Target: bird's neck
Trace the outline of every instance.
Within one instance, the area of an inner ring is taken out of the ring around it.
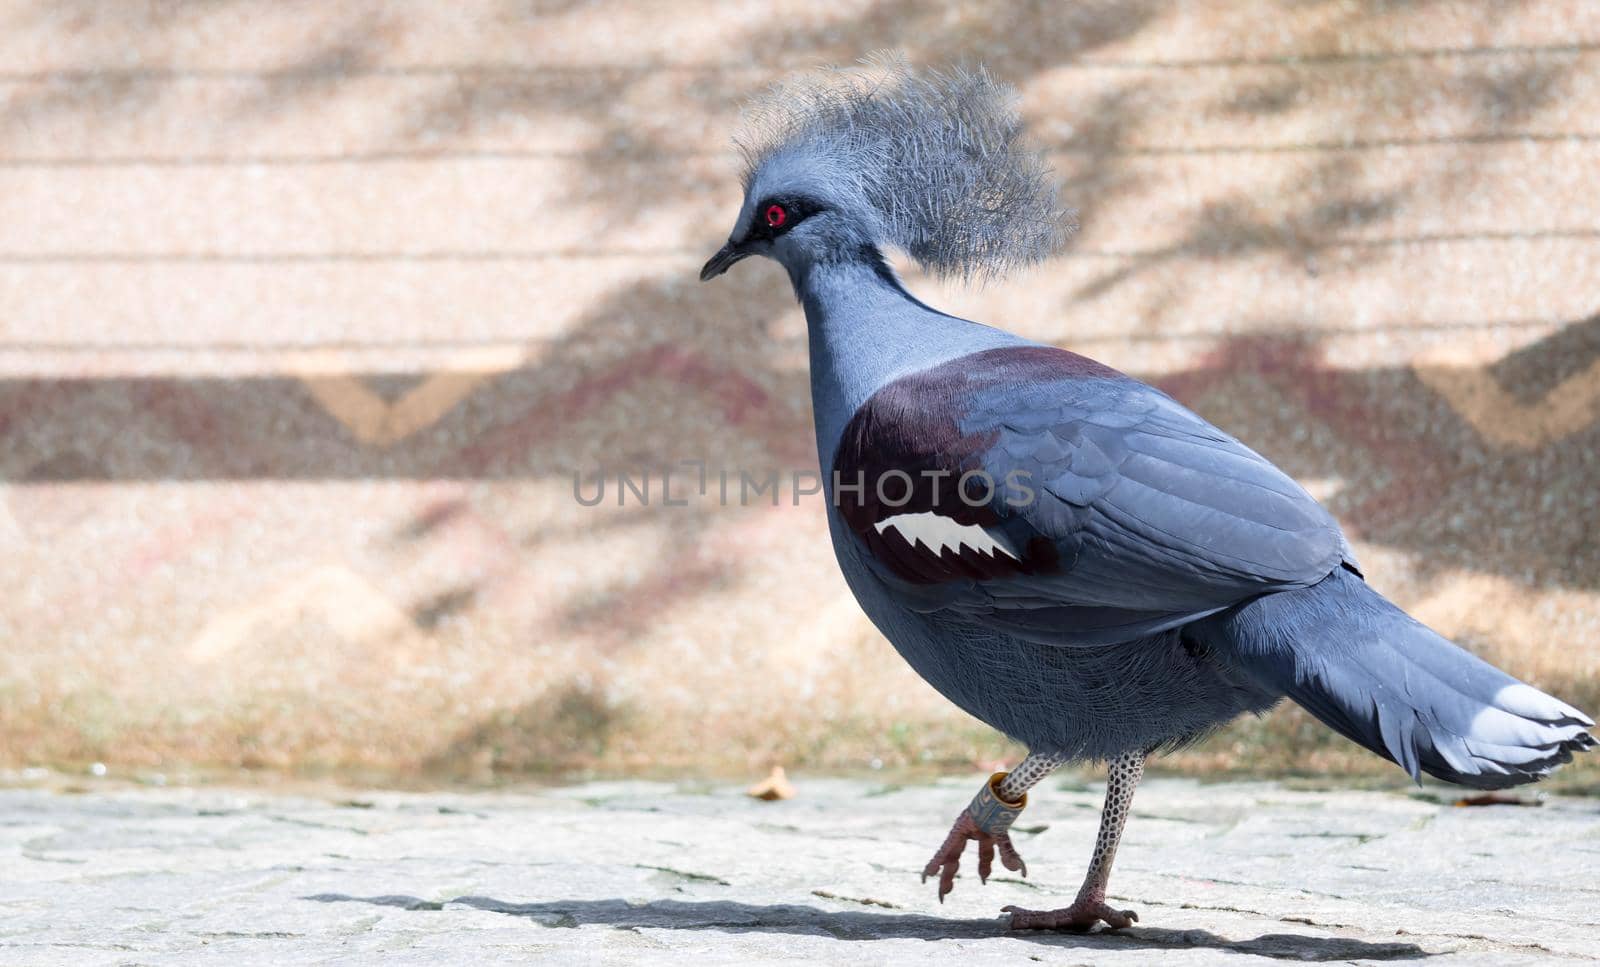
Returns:
[[[1025,341],[1004,332],[941,313],[919,301],[907,291],[876,249],[867,247],[854,258],[815,263],[790,271],[795,290],[804,308],[808,326],[812,391],[819,453],[825,473],[845,424],[875,391],[896,378],[972,352]]]

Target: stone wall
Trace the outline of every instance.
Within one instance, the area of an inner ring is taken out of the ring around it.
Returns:
[[[917,680],[856,612],[833,568],[817,497],[741,506],[661,504],[581,506],[573,474],[655,471],[690,458],[731,473],[813,469],[802,318],[777,267],[751,263],[704,287],[694,273],[725,236],[740,195],[729,138],[742,99],[785,73],[898,45],[919,63],[979,58],[1012,82],[1083,223],[1070,253],[1035,272],[973,291],[907,276],[929,302],[1089,354],[1158,384],[1281,464],[1326,501],[1351,532],[1372,582],[1435,626],[1574,702],[1600,702],[1600,8],[1588,0],[1481,2],[1242,2],[642,4],[474,0],[450,4],[11,1],[0,16],[0,761],[99,762],[134,771],[181,763],[467,772],[573,766],[736,768],[770,759],[838,765],[996,757],[1008,750]],[[1294,712],[1230,731],[1184,760],[1203,768],[1339,765],[1344,746]]]

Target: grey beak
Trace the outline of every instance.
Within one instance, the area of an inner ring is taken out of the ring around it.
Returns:
[[[708,281],[722,274],[732,265],[750,255],[750,251],[741,249],[734,242],[730,241],[708,260],[702,269],[699,277],[702,282]]]

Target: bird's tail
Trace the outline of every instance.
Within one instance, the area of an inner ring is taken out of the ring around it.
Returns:
[[[1578,710],[1502,672],[1419,623],[1369,587],[1360,577],[1341,568],[1312,588],[1268,594],[1206,621],[1194,630],[1234,654],[1264,685],[1283,692],[1337,732],[1402,766],[1416,780],[1422,771],[1447,782],[1483,789],[1498,789],[1538,780],[1597,742],[1587,729],[1595,723]]]

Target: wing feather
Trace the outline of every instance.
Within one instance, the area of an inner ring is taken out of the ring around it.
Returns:
[[[1175,626],[1273,590],[1313,585],[1348,558],[1348,546],[1331,516],[1293,480],[1258,454],[1155,389],[1064,351],[1039,347],[982,352],[891,383],[862,406],[834,459],[837,472],[939,469],[954,477],[979,469],[993,481],[1022,480],[1033,499],[1015,503],[1005,487],[980,506],[959,503],[955,490],[919,492],[912,504],[959,516],[961,524],[985,527],[1021,551],[1017,560],[967,562],[932,569],[913,547],[871,548],[866,562],[904,605],[919,611],[942,612],[1054,644],[1103,644]],[[840,511],[859,534],[883,509],[843,504]],[[957,506],[937,510],[941,495]]]

